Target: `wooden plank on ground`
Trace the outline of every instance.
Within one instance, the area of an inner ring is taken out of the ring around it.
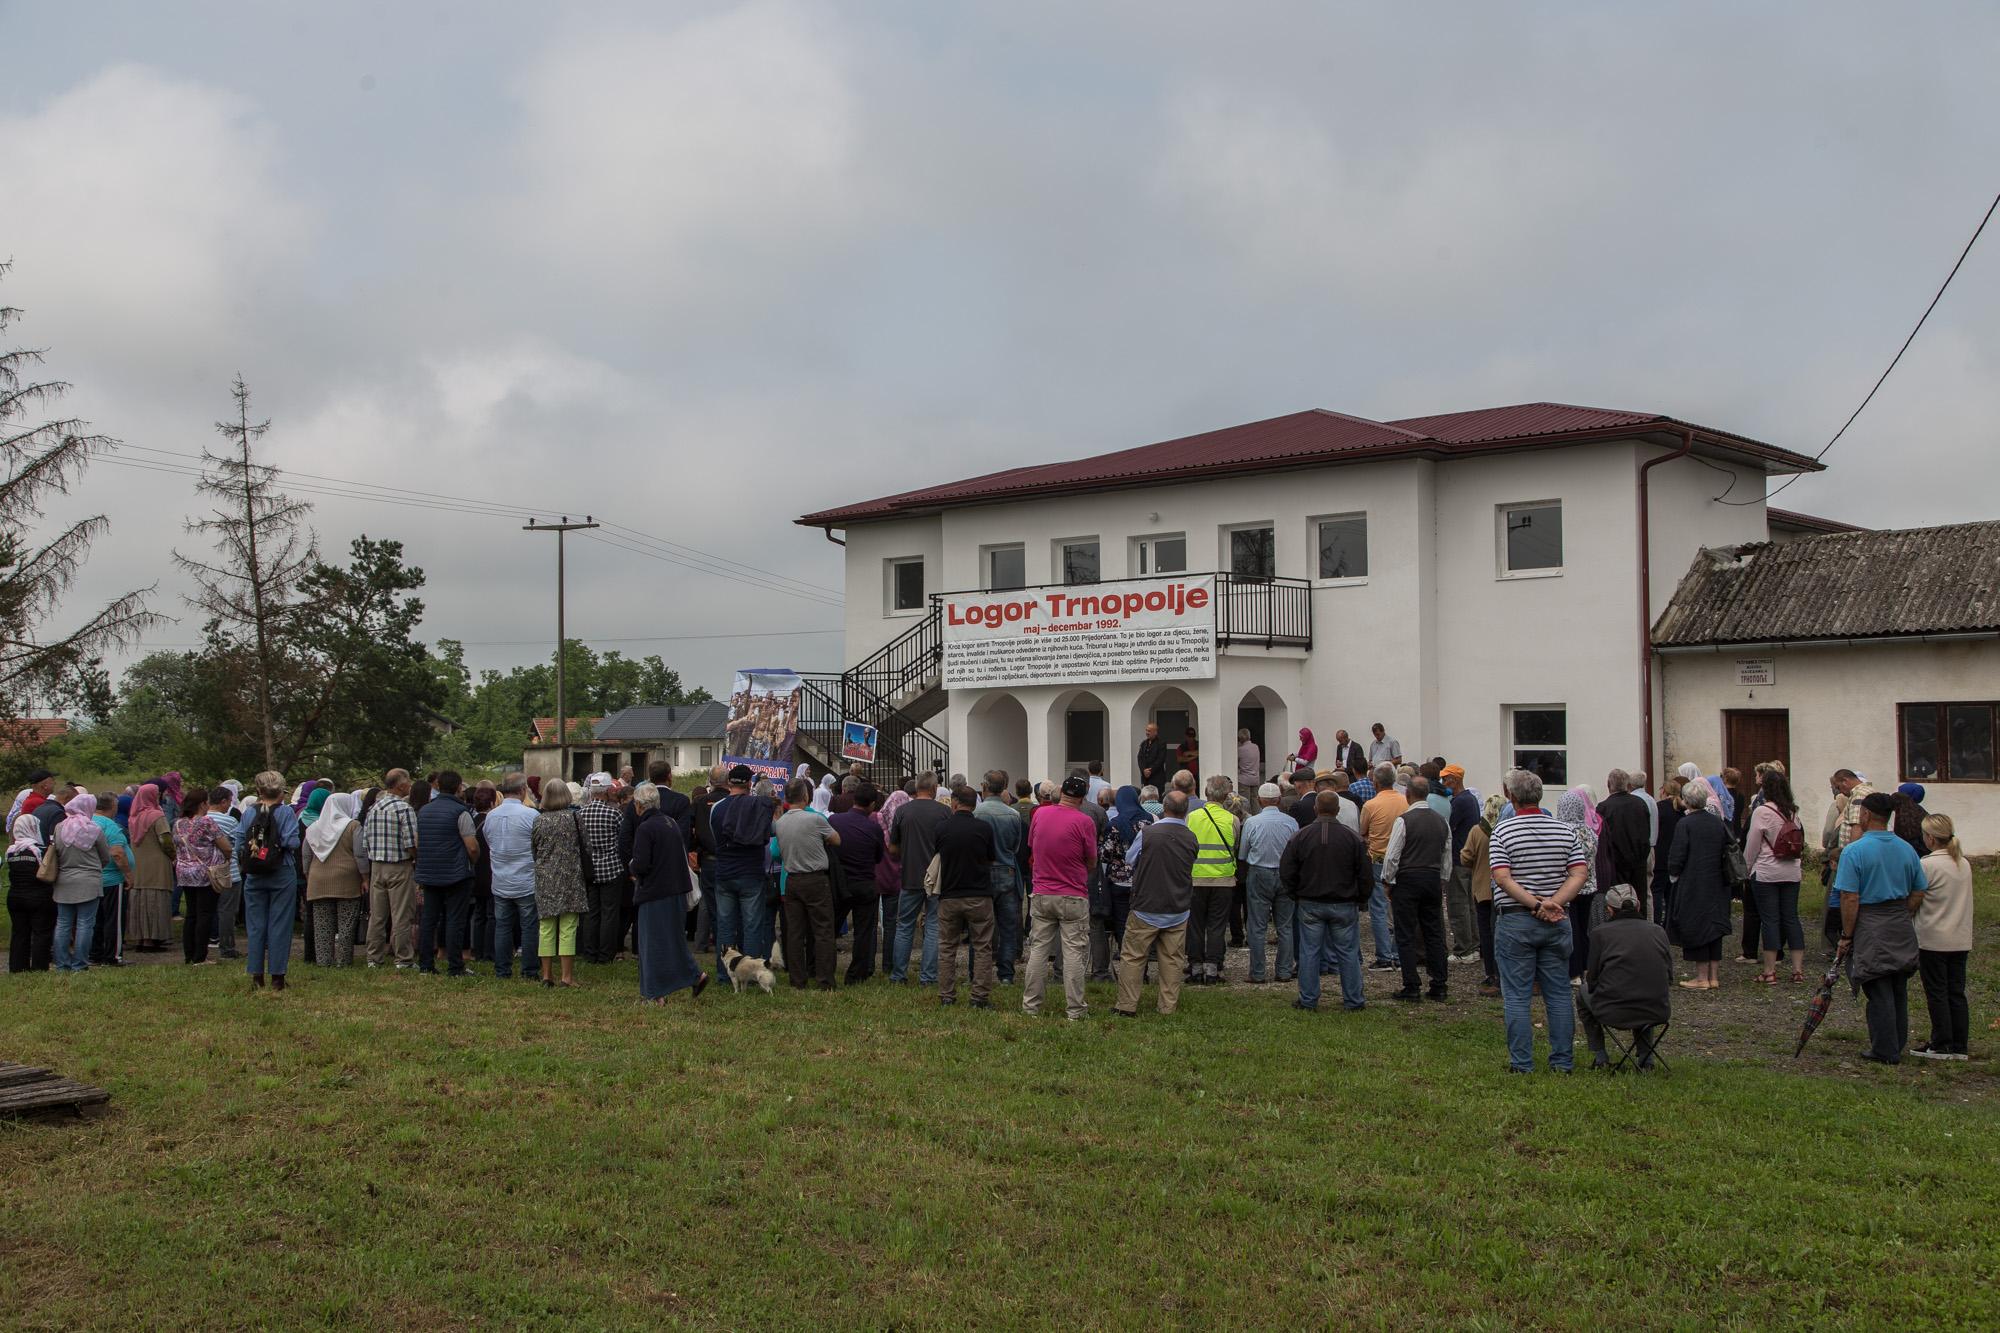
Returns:
[[[104,1089],[63,1079],[54,1079],[0,1090],[0,1115],[11,1115],[100,1104],[109,1100],[109,1093]]]
[[[13,1087],[21,1084],[39,1082],[54,1077],[53,1072],[47,1069],[28,1066],[7,1062],[0,1062],[0,1088]]]

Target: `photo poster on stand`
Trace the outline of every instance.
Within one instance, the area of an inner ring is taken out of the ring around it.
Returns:
[[[795,740],[800,712],[802,681],[797,671],[785,668],[742,669],[734,674],[722,761],[727,766],[746,765],[756,774],[783,785],[793,774]]]
[[[878,739],[877,728],[861,722],[845,721],[842,725],[842,757],[848,761],[862,763],[873,763],[876,758]]]

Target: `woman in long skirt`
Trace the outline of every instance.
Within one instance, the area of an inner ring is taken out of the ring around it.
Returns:
[[[647,782],[636,789],[633,799],[637,815],[631,867],[634,878],[640,987],[643,1000],[663,1005],[671,993],[685,988],[698,996],[709,980],[706,971],[695,963],[684,929],[693,886],[687,864],[687,850],[677,823],[660,813],[658,786]]]
[[[171,936],[172,895],[176,885],[175,852],[170,823],[163,808],[160,789],[155,783],[142,784],[134,798],[128,824],[133,860],[132,890],[126,937],[142,952],[164,951]]]

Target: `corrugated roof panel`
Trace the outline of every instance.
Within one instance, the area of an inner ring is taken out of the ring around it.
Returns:
[[[1700,552],[1655,625],[1653,637],[1656,648],[2000,631],[2000,521],[1905,530],[1833,532],[1801,537],[1788,543],[1763,543]]]

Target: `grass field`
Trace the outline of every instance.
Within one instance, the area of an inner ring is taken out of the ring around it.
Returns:
[[[1803,1063],[1789,1059],[1801,994],[1753,988],[1738,968],[1712,1011],[1680,998],[1672,1077],[1505,1077],[1496,1000],[1407,1008],[1297,1014],[1276,987],[1189,991],[1176,1018],[1108,1019],[1108,993],[1093,987],[1090,1023],[1024,1018],[1005,987],[997,1011],[939,1010],[929,992],[872,983],[851,994],[708,995],[661,1011],[638,1006],[631,965],[589,970],[584,990],[297,967],[288,993],[251,997],[239,972],[171,965],[0,979],[0,1058],[48,1064],[114,1092],[102,1117],[0,1124],[0,1325],[41,1328],[360,1327],[1138,1327],[1993,1327],[2000,1324],[2000,1104],[1991,1069],[2000,885],[1982,875],[1981,947],[1974,960],[1972,1064],[1861,1066],[1859,1004],[1843,994]]]

